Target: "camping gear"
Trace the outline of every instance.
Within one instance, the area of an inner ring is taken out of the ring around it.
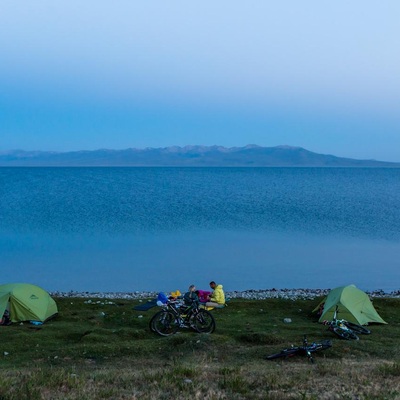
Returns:
[[[153,299],[149,300],[145,303],[137,305],[133,307],[133,310],[138,311],[147,311],[152,308],[157,306],[161,306],[167,303],[168,302],[168,298],[164,292],[159,292],[156,299]],[[181,296],[181,294],[179,290],[174,291],[176,292],[171,292],[171,294],[170,298],[176,299],[177,298]]]
[[[12,323],[13,322],[26,321],[37,321],[44,322],[57,314],[58,311],[56,303],[46,291],[39,287],[34,285],[22,283],[15,283],[11,284],[0,285],[0,313],[1,317],[8,309]]]
[[[181,292],[178,290],[174,291],[176,292],[171,292],[170,296],[173,298],[177,298],[181,296]]]
[[[4,325],[6,326],[11,324],[10,316],[9,315],[9,311],[6,309],[4,312],[4,313],[1,319],[0,320],[0,325]]]
[[[339,318],[361,325],[365,325],[371,322],[386,324],[386,323],[379,315],[375,309],[367,294],[353,285],[346,286],[340,287],[331,290],[328,295],[312,312],[316,312],[321,309],[321,305],[323,304],[323,309],[318,322],[322,322],[325,320],[333,320],[334,315],[337,305],[337,313]]]
[[[151,299],[153,300],[149,300],[145,303],[137,305],[133,307],[133,310],[138,311],[147,311],[152,308],[157,306],[157,299]]]
[[[163,304],[166,304],[168,302],[168,298],[165,294],[164,292],[160,292],[159,294],[158,292],[157,301],[157,305],[159,305],[159,306]]]
[[[209,291],[199,290],[197,291],[200,302],[204,302],[203,303],[207,302],[209,297],[209,296],[213,293]]]

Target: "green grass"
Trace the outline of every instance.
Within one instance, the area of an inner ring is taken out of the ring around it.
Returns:
[[[96,300],[89,304],[83,299],[56,299],[59,309],[59,316],[40,327],[25,323],[0,328],[0,400],[23,399],[167,399],[175,398],[208,399],[318,399],[322,398],[395,399],[400,397],[400,347],[398,339],[400,335],[399,299],[377,299],[373,301],[377,311],[390,325],[371,325],[371,335],[361,337],[360,341],[344,341],[336,338],[310,313],[320,300],[232,300],[227,308],[212,311],[218,327],[212,335],[183,331],[169,337],[160,337],[150,332],[148,324],[156,309],[145,312],[133,311],[132,307],[139,301],[116,300],[114,304],[108,304],[103,300]],[[292,344],[300,344],[305,333],[311,342],[331,338],[334,347],[315,355],[315,364],[310,364],[306,358],[298,357],[282,361],[267,361],[264,357]],[[288,324],[283,322],[285,317],[293,321]]]

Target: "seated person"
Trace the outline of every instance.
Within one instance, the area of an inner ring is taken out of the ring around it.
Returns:
[[[183,297],[185,305],[189,306],[193,304],[193,303],[197,303],[199,302],[199,298],[196,292],[196,290],[195,285],[190,285],[188,290],[189,291],[185,293]]]
[[[206,303],[207,308],[208,307],[220,307],[225,305],[225,295],[223,290],[223,286],[219,284],[217,285],[214,281],[210,281],[210,286],[213,290],[213,292]]]

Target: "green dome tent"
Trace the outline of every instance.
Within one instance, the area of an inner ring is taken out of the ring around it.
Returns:
[[[8,308],[10,315],[11,322],[26,321],[37,321],[44,322],[58,313],[57,306],[55,302],[47,292],[39,287],[34,285],[21,283],[17,283],[13,284],[0,285],[0,318]]]
[[[319,322],[326,320],[332,321],[336,306],[338,306],[337,318],[362,325],[367,325],[369,322],[387,324],[379,315],[375,309],[367,294],[353,285],[349,285],[347,286],[339,287],[331,290],[328,295],[313,311],[317,311],[324,302],[323,311],[319,319]]]

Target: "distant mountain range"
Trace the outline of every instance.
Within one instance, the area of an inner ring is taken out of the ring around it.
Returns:
[[[400,167],[400,163],[387,162],[372,160],[359,160],[315,153],[300,147],[285,146],[265,147],[254,145],[249,145],[242,147],[236,147],[228,148],[220,146],[193,146],[137,149],[133,148],[122,150],[113,150],[103,149],[91,151],[57,152],[33,151],[23,151],[19,150],[0,152],[0,166],[127,166],[161,166],[206,167]]]

